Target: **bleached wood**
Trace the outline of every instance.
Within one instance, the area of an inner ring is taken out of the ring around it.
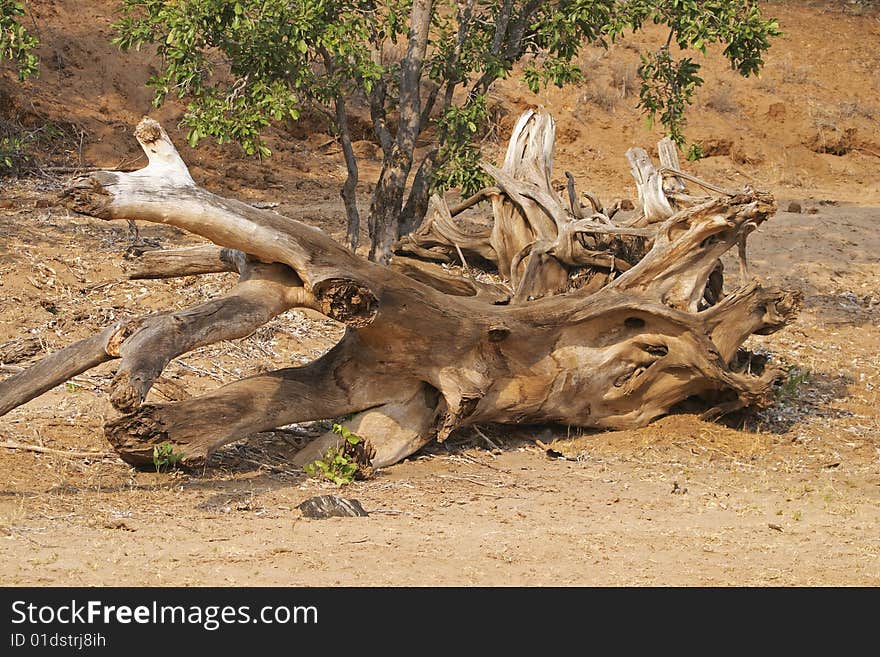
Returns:
[[[106,219],[132,219],[165,223],[196,233],[238,253],[251,267],[217,307],[219,321],[212,324],[210,304],[140,325],[109,342],[104,333],[85,349],[93,359],[97,346],[153,379],[175,352],[230,335],[250,302],[262,308],[246,320],[253,327],[285,307],[307,306],[348,325],[342,340],[324,356],[303,367],[286,368],[237,381],[204,395],[170,404],[143,404],[143,386],[130,386],[131,396],[121,395],[125,414],[106,423],[106,435],[124,460],[147,465],[155,446],[170,442],[189,464],[200,463],[222,444],[290,423],[351,415],[349,429],[362,435],[372,468],[394,463],[433,440],[442,441],[459,428],[485,423],[554,422],[593,428],[632,428],[646,425],[684,399],[699,395],[712,405],[709,415],[772,401],[776,369],[753,374],[740,367],[738,349],[750,334],[776,331],[792,320],[800,304],[798,295],[747,281],[724,299],[720,296],[718,259],[776,212],[772,196],[750,189],[706,201],[641,226],[616,225],[608,216],[576,219],[568,202],[552,188],[553,122],[542,112],[529,112],[520,120],[502,168],[486,167],[498,184],[484,196],[493,200],[493,229],[466,232],[457,226],[448,207],[436,200],[432,223],[411,246],[432,256],[436,249],[463,250],[473,276],[477,261],[495,261],[501,281],[491,285],[404,260],[387,268],[360,259],[316,228],[183,184],[175,161],[148,174],[97,172],[74,181],[64,198],[70,208]],[[300,457],[315,459],[335,438],[326,435]],[[171,335],[182,322],[186,339]],[[514,292],[510,301],[501,293],[508,284]],[[578,290],[573,277],[589,276]],[[715,305],[706,309],[708,287]]]
[[[670,217],[674,212],[663,188],[663,178],[661,173],[657,171],[649,156],[645,150],[640,148],[632,148],[627,151],[626,156],[630,164],[631,173],[636,182],[638,197],[638,205],[644,224],[650,224],[662,221]]]

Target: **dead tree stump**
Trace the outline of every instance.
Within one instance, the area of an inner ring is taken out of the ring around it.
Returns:
[[[172,277],[220,271],[238,271],[240,280],[226,295],[190,309],[129,320],[60,351],[0,383],[0,413],[4,413],[84,370],[115,357],[121,360],[108,394],[121,415],[106,422],[105,435],[123,459],[134,465],[151,464],[154,446],[170,443],[189,465],[200,462],[223,444],[288,424],[351,415],[346,427],[364,439],[364,457],[373,468],[393,464],[432,441],[443,441],[456,429],[477,423],[554,423],[597,428],[632,428],[646,425],[686,398],[702,397],[708,417],[771,402],[778,371],[751,367],[741,345],[751,334],[774,332],[795,318],[799,296],[749,279],[745,261],[746,236],[776,212],[772,196],[749,188],[731,192],[697,181],[716,195],[690,196],[683,180],[697,180],[681,171],[666,144],[661,168],[655,168],[644,150],[628,153],[639,194],[639,213],[624,222],[590,193],[582,207],[570,175],[566,196],[551,186],[555,123],[546,113],[529,111],[517,123],[502,167],[484,166],[496,185],[451,209],[436,195],[419,230],[399,241],[391,266],[381,266],[356,256],[315,227],[208,192],[195,183],[163,128],[145,118],[134,133],[149,158],[148,167],[132,173],[100,171],[76,178],[62,196],[70,210],[107,220],[136,220],[163,223],[200,235],[218,246],[145,253],[131,277]],[[204,395],[174,403],[145,403],[148,391],[171,359],[205,344],[246,335],[281,312],[306,306],[348,326],[343,338],[328,353],[309,364],[242,379]],[[736,244],[744,280],[729,295],[722,294],[720,257]],[[492,227],[467,227],[456,219],[482,201],[491,203]],[[303,464],[319,456],[337,437],[329,434],[307,446],[295,459]],[[467,262],[463,276],[431,262]],[[476,280],[478,267],[494,270],[495,279]]]

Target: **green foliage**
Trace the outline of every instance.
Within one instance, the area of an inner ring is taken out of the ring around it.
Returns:
[[[701,145],[694,143],[689,146],[687,151],[686,156],[689,161],[695,161],[700,160],[703,156],[703,150]]]
[[[708,45],[718,43],[724,45],[723,54],[733,69],[746,77],[757,74],[763,64],[763,55],[770,46],[770,39],[781,34],[776,20],[763,18],[757,2],[750,0],[632,0],[628,2],[617,2],[607,32],[612,40],[623,35],[626,30],[639,31],[647,21],[669,27],[667,42],[656,51],[642,54],[640,107],[647,112],[650,122],[659,117],[671,138],[682,148],[684,144],[685,109],[690,104],[696,89],[703,81],[698,74],[701,66],[688,57],[677,59],[672,55],[671,46],[673,41],[681,51],[694,50],[705,55]]]
[[[440,164],[435,172],[433,190],[441,192],[453,188],[459,188],[463,196],[468,196],[491,184],[491,179],[479,166],[481,158],[479,144],[473,139],[483,128],[488,118],[487,99],[485,95],[477,95],[461,106],[452,106],[438,119],[438,134],[441,145],[439,155]]]
[[[0,137],[0,174],[5,173],[12,173],[16,171],[22,162],[24,155],[24,149],[26,141],[24,136],[20,134],[16,134]]]
[[[68,149],[67,145],[75,136],[75,126],[71,124],[59,124],[52,122],[47,122],[35,128],[27,128],[15,119],[0,121],[0,176],[11,175],[18,175],[36,163],[36,155],[39,154],[40,158],[51,158]],[[54,314],[58,311],[46,308]]]
[[[156,472],[166,472],[179,466],[185,455],[183,452],[176,451],[173,444],[169,442],[164,443],[154,446],[152,458]]]
[[[359,468],[357,461],[353,453],[353,448],[362,442],[361,438],[340,424],[334,423],[331,430],[342,438],[341,444],[328,449],[321,459],[316,460],[304,467],[305,473],[311,477],[328,480],[339,486],[350,484],[354,480]]]
[[[333,118],[336,105],[354,101],[369,104],[378,143],[388,142],[390,118],[400,109],[400,85],[412,0],[387,0],[123,0],[115,42],[125,49],[153,43],[164,62],[161,71],[150,80],[159,105],[170,93],[189,100],[185,121],[193,147],[204,137],[240,143],[248,154],[270,155],[260,136],[270,123],[295,120],[305,108],[316,108]],[[678,145],[684,145],[685,111],[701,82],[699,63],[672,50],[704,52],[710,44],[720,44],[733,69],[746,76],[758,73],[771,38],[780,34],[777,22],[763,17],[755,0],[434,0],[427,49],[422,71],[422,131],[434,125],[439,146],[434,189],[460,186],[466,194],[485,182],[479,167],[479,143],[486,125],[485,95],[494,81],[507,76],[521,63],[525,82],[533,91],[580,82],[584,78],[576,60],[584,43],[607,44],[652,22],[669,28],[666,43],[642,56],[640,105],[651,121],[658,118]]]
[[[640,94],[640,106],[647,111],[651,121],[659,112],[661,123],[669,130],[669,135],[681,148],[685,141],[683,130],[686,122],[685,117],[686,105],[690,104],[695,90],[704,81],[696,74],[700,67],[689,58],[677,61],[672,58],[668,48],[663,48],[657,52],[642,55],[642,61],[639,71],[642,82]]]
[[[32,53],[38,43],[36,38],[30,35],[23,27],[20,22],[21,17],[25,15],[24,3],[14,0],[0,0],[0,61],[10,59],[17,67],[19,80],[23,81],[28,77],[36,73],[38,65],[38,58]],[[11,163],[6,166],[11,168]]]
[[[796,366],[790,366],[787,371],[785,378],[780,384],[776,394],[778,400],[780,401],[796,397],[800,387],[811,379],[811,374],[810,370],[803,370]]]
[[[368,89],[381,73],[371,59],[368,46],[373,32],[382,28],[396,36],[403,27],[392,16],[382,25],[369,10],[372,3],[363,1],[307,0],[292,2],[285,0],[185,0],[171,3],[160,0],[124,0],[114,42],[124,49],[139,48],[145,43],[154,44],[164,63],[164,69],[147,83],[156,90],[155,104],[159,106],[170,93],[190,100],[184,123],[189,129],[188,140],[193,147],[204,137],[240,143],[247,154],[265,156],[270,154],[259,135],[272,121],[297,120],[303,106],[313,102],[321,104],[355,89]],[[217,83],[221,75],[230,82]]]

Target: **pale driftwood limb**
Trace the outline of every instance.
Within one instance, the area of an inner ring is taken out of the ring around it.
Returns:
[[[564,174],[567,180],[567,191],[570,210],[575,219],[584,219],[583,210],[578,199],[575,187],[574,175],[570,171],[565,171]],[[601,205],[591,196],[589,196],[593,207],[594,212],[602,212]]]
[[[456,296],[479,297],[490,303],[497,304],[507,302],[510,297],[510,290],[500,285],[482,282],[473,278],[464,278],[450,274],[441,267],[432,263],[397,255],[390,261],[389,266],[409,277],[445,294]]]
[[[584,219],[570,224],[565,227],[568,232],[573,233],[579,233],[602,234],[652,238],[657,234],[656,229],[648,228],[620,227],[597,222],[590,219]]]
[[[453,220],[451,212],[446,203],[439,195],[431,195],[426,216],[417,230],[411,234],[404,236],[395,244],[394,251],[399,254],[450,263],[454,262],[459,251],[466,252],[491,263],[497,262],[497,254],[489,242],[489,230],[464,230]],[[491,198],[494,194],[488,193],[487,197]]]
[[[132,412],[143,403],[154,382],[172,359],[202,346],[225,340],[245,337],[277,315],[294,306],[318,308],[317,302],[301,287],[301,281],[287,266],[278,264],[270,265],[246,259],[240,264],[241,281],[227,293],[218,298],[195,307],[170,313],[162,313],[144,318],[137,330],[121,344],[119,351],[122,361],[112,382],[110,399],[115,408],[124,412]]]
[[[728,196],[735,196],[738,192],[726,189],[682,171],[674,167],[661,167],[658,171],[662,174],[667,173],[672,175],[676,178],[683,178],[700,186],[711,191]]]
[[[783,328],[799,311],[802,301],[802,295],[775,288],[762,288],[757,281],[751,280],[727,296],[716,305],[700,313],[707,331],[721,358],[726,363],[731,363],[743,342],[752,334],[770,334]]]
[[[738,238],[737,249],[737,254],[740,271],[740,280],[743,282],[748,281],[750,277],[747,258],[747,239],[748,233],[744,233]]]
[[[115,357],[119,344],[133,331],[133,326],[127,322],[119,322],[99,333],[53,353],[26,369],[0,382],[0,416],[79,374]]]
[[[214,300],[189,309],[123,321],[108,327],[100,333],[54,353],[33,365],[0,382],[0,416],[59,384],[115,357],[123,359],[110,386],[110,401],[119,410],[132,411],[142,403],[153,384],[170,360],[197,347],[223,340],[245,337],[275,316],[292,307],[320,308],[317,301],[303,289],[298,278],[288,267],[279,264],[269,265],[249,260],[242,255],[235,266],[241,270],[240,282],[228,293]]]
[[[135,252],[127,256],[126,271],[128,279],[155,279],[228,272],[240,272],[244,262],[245,254],[236,250],[223,248],[212,245],[206,245],[186,248]]]
[[[466,275],[470,276],[470,269],[462,251],[460,247],[456,243],[455,248],[457,253],[463,269]]]
[[[663,189],[663,178],[661,173],[657,171],[646,151],[640,148],[632,148],[627,151],[626,156],[630,164],[632,176],[635,180],[638,194],[638,205],[644,224],[652,224],[668,219],[674,212]]]
[[[490,187],[479,191],[474,194],[460,203],[454,206],[449,209],[450,215],[454,217],[468,209],[484,201],[491,200],[492,197],[500,194],[500,190],[496,187]]]
[[[556,242],[544,241],[537,241],[527,245],[515,258],[512,264],[511,275],[511,282],[515,289],[511,303],[522,303],[562,292],[568,287],[569,279],[569,272],[562,261],[555,256]],[[519,264],[520,260],[526,263],[522,276],[518,276]]]
[[[500,169],[483,162],[483,169],[494,178],[498,187],[503,193],[492,198],[494,220],[489,242],[497,254],[498,271],[504,278],[511,278],[511,263],[530,243],[538,241],[554,241],[558,233],[558,226],[567,221],[568,212],[551,185],[553,155],[555,139],[555,123],[548,113],[528,110],[519,119],[510,138],[503,165]],[[555,272],[548,273],[548,289],[554,286],[553,281],[563,273],[561,265],[550,263]],[[520,278],[527,265],[527,260],[522,260],[521,270],[516,275]]]
[[[662,173],[666,170],[673,171],[680,171],[681,169],[678,152],[678,147],[672,139],[667,136],[660,140],[657,144],[658,152],[658,156],[660,163],[660,172]],[[668,195],[674,193],[682,193],[686,191],[686,187],[681,177],[674,175],[667,180],[664,186],[664,192]]]
[[[269,211],[256,209],[245,203],[221,198],[195,185],[164,130],[155,121],[144,119],[135,134],[151,161],[146,168],[130,174],[101,172],[76,179],[65,193],[64,202],[72,210],[107,220],[137,217],[141,220],[173,225],[200,235],[222,245],[226,243],[265,262],[278,262],[288,265],[299,275],[307,292],[313,295],[326,315],[343,323],[362,326],[370,323],[376,312],[376,297],[370,286],[377,265],[350,257],[350,252],[319,230]],[[241,232],[248,224],[255,229],[247,233]]]
[[[416,382],[399,371],[389,371],[364,382],[362,375],[371,352],[350,331],[339,344],[319,359],[303,367],[285,369],[236,381],[208,394],[173,404],[146,404],[130,414],[108,422],[105,427],[105,435],[124,460],[135,465],[146,465],[152,462],[152,449],[157,444],[170,441],[184,457],[184,462],[191,465],[200,463],[220,446],[252,434],[289,424],[354,413],[411,398]]]
[[[729,199],[715,199],[677,213],[659,227],[652,248],[638,264],[610,285],[620,290],[636,290],[669,306],[697,313],[710,275],[715,270],[719,257],[776,212],[775,202],[770,194],[751,191]]]
[[[98,459],[113,458],[115,459],[119,457],[114,453],[83,451],[75,451],[47,448],[42,446],[25,444],[12,441],[4,441],[0,443],[0,447],[13,450],[18,450],[49,454],[62,456],[70,458],[91,458]]]
[[[370,467],[382,468],[400,461],[423,447],[433,439],[430,429],[438,417],[438,397],[436,391],[427,386],[422,386],[408,399],[392,402],[357,414],[341,425],[365,441],[369,448]],[[342,446],[343,440],[336,432],[328,432],[302,449],[293,460],[294,465],[303,466],[320,458],[330,449]]]
[[[484,440],[490,449],[496,450],[500,451],[500,447],[489,438],[478,426],[474,425],[472,428],[474,432]]]

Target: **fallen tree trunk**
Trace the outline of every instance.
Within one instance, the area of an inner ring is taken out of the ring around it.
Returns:
[[[164,223],[204,236],[218,246],[143,254],[131,277],[175,276],[237,270],[241,281],[223,297],[184,311],[154,315],[107,331],[78,345],[84,355],[66,369],[56,368],[57,353],[0,384],[0,412],[5,412],[84,368],[116,356],[123,360],[111,387],[111,400],[124,414],[107,422],[104,433],[123,459],[134,464],[150,464],[155,446],[168,443],[189,465],[200,462],[225,443],[286,424],[351,415],[345,426],[363,439],[358,458],[365,468],[389,465],[459,428],[477,423],[557,422],[580,427],[625,428],[644,426],[687,398],[702,396],[711,415],[772,401],[776,369],[757,367],[740,347],[751,334],[776,331],[795,317],[798,296],[748,279],[725,298],[719,292],[719,257],[736,244],[745,259],[745,238],[776,211],[771,196],[747,188],[673,211],[663,221],[643,213],[627,223],[614,223],[591,194],[589,208],[579,207],[572,179],[565,199],[551,187],[554,123],[548,115],[528,111],[518,123],[502,168],[486,167],[497,185],[455,209],[458,216],[484,200],[492,201],[492,230],[460,228],[444,201],[436,196],[422,229],[398,242],[399,255],[388,268],[358,257],[317,229],[198,188],[160,125],[146,118],[135,132],[151,163],[134,173],[97,172],[75,179],[62,198],[70,209],[104,219],[131,219]],[[290,307],[309,307],[348,326],[343,339],[329,352],[307,366],[283,369],[234,382],[202,396],[168,404],[144,403],[151,385],[172,358],[204,344],[243,335]],[[301,464],[318,458],[340,438],[330,433],[305,448],[296,459]],[[414,258],[461,263],[465,276]],[[498,271],[479,275],[466,253]],[[118,344],[104,346],[112,334]]]

